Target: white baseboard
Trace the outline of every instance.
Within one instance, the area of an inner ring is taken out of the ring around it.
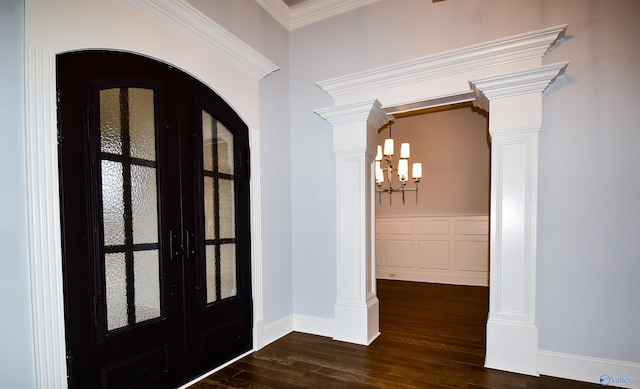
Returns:
[[[316,317],[296,314],[293,314],[293,325],[294,331],[300,332],[332,338],[334,334],[334,319],[329,319]]]
[[[493,319],[490,318],[487,323],[486,330],[486,346],[485,367],[490,368],[535,376],[539,376],[538,367],[538,329],[534,324],[524,323]]]
[[[264,326],[264,346],[265,346],[285,336],[290,333],[294,331],[294,322],[293,315],[289,315],[272,323],[271,323]]]
[[[265,343],[264,327],[264,323],[263,320],[256,320],[254,324],[253,334],[254,338],[254,350],[258,350],[264,347]]]
[[[433,271],[410,271],[406,272],[393,269],[378,267],[376,270],[376,279],[382,279],[404,281],[458,285],[471,286],[478,286],[489,287],[488,273],[469,272],[469,274],[464,274],[464,272],[448,273]]]
[[[294,331],[299,332],[327,337],[332,338],[334,333],[334,323],[333,319],[329,319],[311,316],[297,314],[293,314],[285,317],[274,322],[264,326],[264,346],[281,338]]]
[[[557,377],[599,384],[606,386],[640,389],[640,364],[615,360],[611,360],[540,350],[538,352],[538,369],[540,374]]]

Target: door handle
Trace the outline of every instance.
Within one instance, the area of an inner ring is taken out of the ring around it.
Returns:
[[[195,235],[193,231],[186,230],[186,251],[187,259],[191,260],[195,260],[197,255],[195,240]]]
[[[180,242],[178,234],[175,233],[174,230],[169,230],[169,241],[170,261],[175,262],[179,260],[182,255],[182,246]]]

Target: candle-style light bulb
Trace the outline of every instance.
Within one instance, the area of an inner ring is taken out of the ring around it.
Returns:
[[[393,156],[394,150],[394,140],[392,139],[385,139],[384,146],[384,155],[387,156]]]
[[[375,164],[375,171],[376,183],[379,184],[383,183],[384,181],[384,175],[382,170],[380,161],[376,161]]]
[[[420,163],[413,163],[412,168],[412,178],[416,180],[418,180],[422,178],[422,164]]]
[[[408,143],[403,143],[401,144],[400,153],[400,158],[405,159],[411,158],[410,157],[410,144]]]
[[[398,161],[398,176],[400,181],[404,182],[408,180],[408,162],[406,159],[402,159]]]

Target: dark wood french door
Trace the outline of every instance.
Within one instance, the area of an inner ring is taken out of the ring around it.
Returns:
[[[145,57],[125,53],[102,51],[86,51],[59,55],[57,61],[60,181],[66,331],[70,388],[93,388],[174,387],[252,349],[252,316],[249,211],[248,129],[238,116],[217,94],[195,79],[170,66]]]

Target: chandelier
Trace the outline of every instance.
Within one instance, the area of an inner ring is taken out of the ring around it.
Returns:
[[[382,193],[389,193],[389,205],[392,205],[392,192],[401,192],[403,205],[405,202],[405,191],[416,191],[416,205],[418,202],[418,184],[422,176],[422,163],[412,163],[412,178],[416,187],[407,187],[408,175],[408,170],[410,154],[410,143],[402,143],[400,147],[400,158],[398,162],[397,172],[399,183],[399,187],[394,188],[392,185],[392,179],[394,170],[391,159],[394,154],[394,141],[391,136],[391,122],[389,125],[389,138],[384,140],[384,148],[380,145],[377,146],[377,154],[375,158],[375,165],[376,191],[379,195],[379,199],[380,205],[382,200]],[[385,171],[388,182],[388,186],[384,188],[385,178]],[[386,168],[381,167],[383,159],[386,161]]]

